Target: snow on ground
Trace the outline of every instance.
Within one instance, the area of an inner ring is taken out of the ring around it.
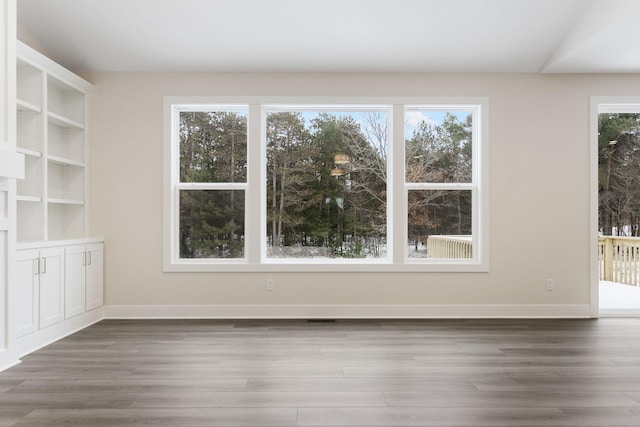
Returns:
[[[604,281],[600,281],[599,288],[599,304],[601,312],[609,310],[636,311],[640,316],[640,286],[636,286]]]

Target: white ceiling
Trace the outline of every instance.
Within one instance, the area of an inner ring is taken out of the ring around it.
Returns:
[[[75,71],[183,71],[206,72],[472,72],[579,73],[640,73],[640,0],[81,0],[18,0],[18,18],[21,26],[53,59]]]

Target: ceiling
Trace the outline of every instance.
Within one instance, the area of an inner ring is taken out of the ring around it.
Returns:
[[[640,73],[640,0],[18,0],[19,33],[64,66],[76,71],[249,72],[507,72],[530,73]]]

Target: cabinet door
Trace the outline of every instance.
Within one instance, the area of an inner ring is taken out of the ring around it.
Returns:
[[[15,337],[19,337],[38,330],[39,299],[38,294],[39,272],[39,252],[36,250],[24,250],[17,252],[17,258],[16,279],[11,298],[12,325],[11,329]]]
[[[81,314],[85,311],[85,272],[86,254],[84,245],[65,247],[65,318],[69,318]]]
[[[64,319],[64,291],[63,287],[64,279],[64,248],[48,248],[40,251],[40,258],[39,315],[39,327],[43,328],[59,322]]]
[[[87,246],[86,285],[86,311],[99,307],[103,305],[103,286],[104,254],[103,243],[93,244]]]

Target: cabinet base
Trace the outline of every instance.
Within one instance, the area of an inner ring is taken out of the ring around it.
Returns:
[[[100,307],[72,318],[64,320],[56,324],[15,339],[11,347],[14,353],[19,357],[26,355],[50,344],[87,327],[103,319],[104,317],[103,308]]]

